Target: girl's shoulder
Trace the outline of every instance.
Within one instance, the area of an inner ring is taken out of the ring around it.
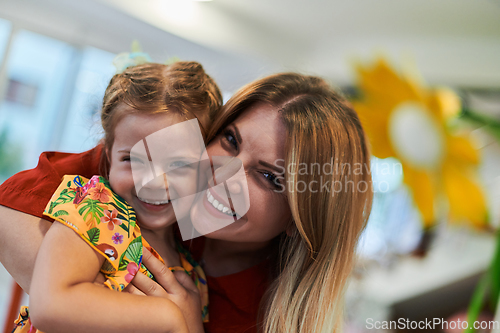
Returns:
[[[106,259],[101,269],[108,279],[105,284],[110,288],[116,290],[123,290],[141,266],[142,260],[143,239],[134,210],[125,200],[112,191],[108,181],[101,176],[94,176],[89,179],[78,175],[66,175],[45,208],[44,214],[71,228],[96,251]]]

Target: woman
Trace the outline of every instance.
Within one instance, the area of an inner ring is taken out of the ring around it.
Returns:
[[[340,331],[343,289],[352,266],[356,243],[369,215],[372,195],[368,145],[357,115],[344,100],[319,78],[290,73],[273,75],[249,84],[237,92],[226,104],[209,132],[208,154],[212,156],[234,156],[241,160],[246,171],[250,202],[250,209],[241,219],[206,236],[202,251],[192,250],[200,260],[209,278],[210,322],[205,329],[210,332],[229,330],[235,331],[294,332],[325,332]],[[38,242],[49,225],[18,212],[2,208],[1,239],[6,244],[1,253],[2,263],[9,269],[11,256],[21,251],[27,264],[17,271],[10,271],[13,276],[27,285],[31,275],[29,265],[36,254]],[[210,207],[198,201],[193,208],[192,217],[195,224],[201,223],[206,213],[210,214]],[[262,320],[257,322],[258,304],[264,290],[267,290]],[[9,206],[8,198],[3,193],[5,188],[13,188],[12,181],[2,186],[1,205]],[[27,229],[32,240],[28,248],[21,248],[27,241],[17,233]],[[82,173],[77,170],[61,170],[66,173]],[[246,301],[238,304],[241,292]],[[42,166],[58,164],[50,161]]]

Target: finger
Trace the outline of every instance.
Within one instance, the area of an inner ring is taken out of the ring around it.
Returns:
[[[163,264],[162,262],[152,255],[150,251],[147,248],[143,247],[143,263],[154,276],[157,282],[169,293],[177,294],[182,292],[184,290],[168,267]]]
[[[132,282],[133,286],[147,296],[166,297],[168,296],[168,292],[160,285],[145,275],[143,274],[138,274]]]
[[[106,281],[106,278],[103,273],[99,272],[96,277],[95,282],[94,280],[94,284],[102,286],[104,286],[104,282]]]
[[[128,293],[137,295],[146,296],[146,294],[144,293],[136,287],[131,283],[123,290],[123,291]]]
[[[183,271],[176,271],[175,270],[174,275],[179,283],[186,289],[192,292],[199,293],[199,291],[191,277],[185,272]]]

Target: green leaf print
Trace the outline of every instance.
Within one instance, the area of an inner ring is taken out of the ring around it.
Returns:
[[[56,217],[64,215],[68,215],[70,214],[66,211],[64,210],[60,210],[56,212],[52,215],[55,217]]]
[[[129,233],[129,227],[125,224],[127,223],[123,223],[118,226],[120,227],[125,231],[128,233]],[[118,216],[122,221],[123,219],[123,218],[119,216]]]
[[[122,198],[115,194],[114,193],[116,200],[111,203],[117,209],[118,213],[119,211],[118,218],[129,223],[126,227],[124,222],[120,226],[128,233],[128,237],[130,237],[130,231],[134,229],[136,225],[136,215],[134,210],[128,205],[125,202]]]
[[[55,201],[51,202],[48,213],[52,214],[54,208],[58,205],[67,203],[73,201],[75,197],[76,193],[74,191],[70,191],[67,189],[63,189],[65,190],[62,190],[59,196]]]
[[[100,229],[96,227],[93,228],[87,231],[87,234],[89,238],[89,241],[95,245],[99,240],[100,234]]]
[[[121,271],[126,270],[127,266],[129,263],[129,261],[125,259],[121,261],[119,265],[118,270]]]
[[[48,214],[52,214],[53,210],[57,204],[56,202],[51,202],[50,205],[48,212]]]
[[[69,181],[68,180],[67,187],[70,187],[71,185],[71,181]]]
[[[115,202],[118,207],[122,209],[120,210],[123,211],[125,213],[129,210],[125,205],[118,200],[115,201]]]
[[[82,214],[85,221],[90,213],[91,217],[90,220],[86,222],[89,223],[95,220],[96,224],[100,224],[100,217],[104,216],[104,207],[100,206],[98,200],[86,199],[80,203],[80,206],[82,206],[78,211],[81,216]]]
[[[127,258],[134,262],[138,263],[142,256],[142,236],[139,236],[132,241],[120,259],[120,263],[124,258]]]

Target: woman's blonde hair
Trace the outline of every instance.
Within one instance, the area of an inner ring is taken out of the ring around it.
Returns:
[[[353,265],[357,241],[370,213],[372,197],[372,187],[370,171],[370,155],[367,140],[357,115],[350,105],[321,78],[291,73],[283,73],[270,76],[252,83],[239,90],[226,104],[209,132],[208,139],[213,138],[226,126],[255,103],[265,102],[278,109],[286,129],[285,176],[288,200],[296,230],[293,234],[282,238],[277,277],[269,290],[266,312],[263,321],[263,331],[267,333],[289,332],[338,332],[342,323],[343,297],[345,286]],[[309,172],[296,173],[286,166],[299,166],[305,162]]]

